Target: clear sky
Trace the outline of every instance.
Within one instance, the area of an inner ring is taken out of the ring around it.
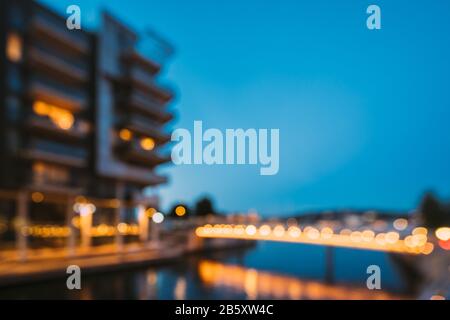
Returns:
[[[170,175],[171,183],[159,190],[165,207],[178,200],[190,203],[203,194],[211,194],[221,210],[245,210],[253,208],[263,213],[274,214],[306,209],[359,208],[413,209],[424,191],[432,188],[444,197],[450,196],[450,37],[450,2],[446,0],[339,0],[234,0],[222,1],[200,0],[44,0],[62,13],[69,4],[78,4],[82,10],[82,24],[95,25],[98,21],[100,8],[106,8],[139,31],[151,26],[171,41],[177,49],[177,53],[162,77],[176,87],[178,98],[172,107],[178,114],[173,127],[193,128],[193,120],[202,120],[205,127],[225,128],[280,128],[280,170],[277,176],[260,176],[258,166],[190,166],[168,167],[162,171]],[[366,27],[366,8],[371,4],[380,5],[382,12],[382,31],[369,31]]]

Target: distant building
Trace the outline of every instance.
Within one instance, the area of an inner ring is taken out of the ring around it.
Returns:
[[[144,196],[143,189],[165,183],[168,178],[155,174],[155,167],[171,160],[160,152],[160,147],[171,139],[164,131],[164,125],[173,118],[165,107],[173,98],[172,91],[155,84],[161,65],[137,51],[138,35],[107,13],[103,14],[100,29],[94,32],[83,30],[68,30],[65,18],[32,0],[0,1],[0,220],[13,219],[16,227],[11,237],[27,246],[27,227],[32,222],[61,224],[73,229],[72,223],[74,204],[88,202],[96,206],[95,224],[101,223],[117,225],[138,216],[137,207],[143,210],[158,206],[158,198]],[[116,232],[116,240],[120,245],[126,232]]]

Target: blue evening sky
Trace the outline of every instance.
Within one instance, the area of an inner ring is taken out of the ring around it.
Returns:
[[[203,120],[204,127],[227,128],[280,128],[280,170],[277,176],[260,176],[258,166],[169,166],[161,171],[170,175],[171,183],[159,189],[165,207],[179,200],[189,203],[205,193],[213,196],[218,207],[223,210],[241,210],[256,209],[262,213],[279,214],[297,210],[339,208],[414,209],[425,190],[432,189],[445,198],[450,196],[450,2],[446,0],[417,1],[407,0],[314,0],[235,0],[221,1],[199,0],[41,0],[63,13],[68,5],[77,4],[81,7],[83,25],[97,25],[101,8],[106,8],[128,24],[140,31],[150,26],[158,31],[175,45],[178,52],[164,72],[163,79],[176,87],[178,99],[171,107],[178,113],[173,127],[193,128],[193,120]],[[382,11],[382,31],[369,31],[366,27],[366,8],[371,4],[378,4]]]

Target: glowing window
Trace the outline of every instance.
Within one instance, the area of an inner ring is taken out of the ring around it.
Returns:
[[[132,138],[132,132],[130,130],[126,129],[122,129],[121,131],[120,129],[119,136],[120,138],[125,141],[130,141]]]
[[[46,164],[39,162],[33,163],[33,182],[38,185],[43,184],[51,183],[60,184],[65,184],[69,182],[70,178],[70,174],[67,169],[56,166]]]
[[[141,147],[145,150],[149,151],[154,149],[155,145],[155,143],[153,139],[149,138],[143,138],[140,143]]]
[[[64,109],[54,106],[53,106],[41,101],[36,101],[33,105],[33,109],[36,114],[40,116],[45,116],[49,117],[54,124],[60,128],[64,130],[70,130],[73,126],[75,121],[74,117],[72,113]]]
[[[9,33],[7,39],[6,53],[9,60],[13,62],[20,62],[22,59],[22,40],[20,36],[16,33]]]

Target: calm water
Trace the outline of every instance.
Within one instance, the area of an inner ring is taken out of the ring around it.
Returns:
[[[325,281],[327,272],[325,254],[325,248],[305,245],[276,243],[260,243],[254,248],[193,256],[168,265],[86,276],[82,278],[82,291],[70,291],[66,289],[65,279],[61,279],[21,286],[0,289],[0,298],[19,299],[196,299],[300,299],[395,298],[407,289],[399,271],[388,255],[383,253],[345,249],[333,249],[333,282]],[[368,265],[379,265],[382,273],[382,292],[369,291],[365,287],[367,277],[366,270]]]

